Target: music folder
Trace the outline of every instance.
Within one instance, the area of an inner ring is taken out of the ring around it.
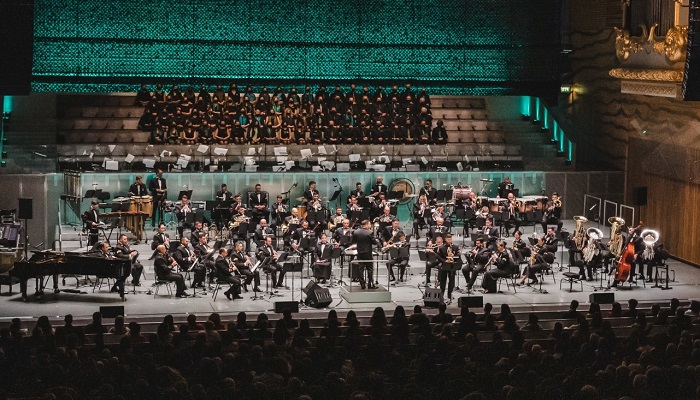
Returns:
[[[187,199],[192,199],[192,196],[193,190],[184,190],[179,192],[177,199],[180,201],[182,200],[182,197],[186,195],[189,198]]]
[[[299,247],[304,248],[302,249],[307,249],[312,250],[310,249],[315,249],[317,242],[317,238],[312,236],[312,237],[301,238],[300,240]]]
[[[341,191],[340,189],[335,191],[329,200],[331,202],[337,200],[341,193]]]

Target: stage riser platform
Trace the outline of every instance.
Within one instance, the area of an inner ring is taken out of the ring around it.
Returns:
[[[381,285],[377,285],[378,289],[363,289],[358,286],[349,286],[341,287],[339,293],[342,298],[349,303],[391,303],[391,292]]]

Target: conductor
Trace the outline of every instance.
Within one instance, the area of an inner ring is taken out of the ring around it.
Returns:
[[[364,271],[366,271],[370,282],[367,282],[367,286],[371,289],[376,288],[373,281],[373,253],[373,245],[375,241],[371,230],[372,224],[369,220],[363,220],[361,229],[356,230],[352,235],[352,247],[356,247],[357,251],[357,260],[368,260],[368,262],[357,263],[360,283],[362,289],[366,289],[366,284],[365,280]]]

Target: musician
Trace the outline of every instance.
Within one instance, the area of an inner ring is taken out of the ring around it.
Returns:
[[[314,181],[310,181],[308,185],[308,189],[303,193],[303,197],[306,198],[307,202],[311,202],[314,198],[314,194],[319,194],[318,190],[316,190],[316,182]]]
[[[114,249],[114,253],[116,258],[128,260],[131,262],[131,268],[132,284],[135,286],[140,286],[140,278],[143,272],[143,265],[138,260],[139,251],[130,249],[127,236],[123,234],[119,236],[118,242]]]
[[[436,189],[432,187],[432,180],[430,179],[426,179],[425,182],[424,186],[420,189],[419,194],[420,195],[425,195],[427,200],[429,204],[434,204],[436,203],[437,191]]]
[[[390,277],[390,281],[395,281],[396,279],[393,270],[394,266],[398,266],[399,276],[399,282],[403,282],[406,269],[407,268],[409,259],[408,254],[408,249],[410,245],[405,234],[400,230],[391,243],[387,242],[382,249],[383,252],[389,251],[390,259],[387,263],[387,267]]]
[[[482,283],[482,288],[484,289],[484,293],[496,293],[496,285],[498,278],[506,277],[512,274],[513,264],[507,251],[506,250],[506,243],[503,241],[498,241],[496,251],[490,258],[489,262],[497,267],[485,272]]]
[[[388,191],[388,189],[387,185],[383,184],[383,178],[382,176],[378,176],[376,180],[376,183],[371,187],[372,196],[376,196],[380,193],[384,193],[385,194],[385,196]]]
[[[256,230],[254,234],[254,238],[255,242],[259,245],[264,243],[266,237],[269,236],[274,237],[275,233],[273,229],[267,225],[267,221],[264,218],[260,220],[259,226]]]
[[[188,238],[184,237],[180,239],[180,245],[173,254],[174,257],[181,269],[185,271],[193,271],[194,277],[191,287],[193,288],[198,287],[204,287],[205,274],[206,272],[205,268],[200,263],[195,264],[196,260],[196,256],[193,251],[190,250],[189,246],[190,242]]]
[[[436,220],[436,224],[431,227],[429,231],[428,236],[430,239],[434,240],[436,237],[441,236],[444,238],[448,231],[448,229],[444,224],[444,220],[440,217]]]
[[[488,205],[485,205],[476,211],[475,216],[475,220],[483,219],[484,220],[492,220],[493,218],[493,214],[491,214]]]
[[[166,251],[170,252],[170,239],[169,235],[165,232],[166,230],[166,226],[163,222],[158,225],[158,231],[153,237],[151,247],[155,251],[158,245],[165,245]]]
[[[466,255],[467,265],[463,266],[461,271],[467,282],[467,290],[471,291],[479,273],[484,272],[485,270],[485,266],[489,258],[490,253],[489,249],[485,246],[485,242],[481,237],[475,240],[475,246]]]
[[[326,214],[319,195],[318,193],[314,193],[311,201],[307,203],[307,219],[310,224],[314,224],[312,228],[316,234],[320,234],[325,228],[326,220]]]
[[[510,177],[505,177],[504,181],[499,183],[498,186],[498,193],[499,197],[504,198],[508,197],[508,195],[513,193],[514,189],[514,185],[511,181]]]
[[[352,237],[352,245],[357,248],[357,260],[373,260],[373,246],[375,242],[375,239],[372,232],[372,223],[368,220],[364,220],[362,223],[361,228],[353,232]],[[367,287],[371,289],[375,289],[373,274],[373,262],[358,263],[359,277],[361,288],[365,290],[366,284],[364,271],[366,271],[368,280]]]
[[[641,254],[637,257],[637,262],[640,267],[640,274],[642,273],[643,265],[646,264],[646,276],[647,282],[653,282],[652,274],[654,265],[663,265],[663,261],[665,256],[666,250],[664,250],[663,246],[655,235],[649,233],[643,238],[644,245],[645,247]]]
[[[579,275],[581,279],[586,279],[589,281],[593,281],[593,269],[603,268],[603,251],[605,250],[604,246],[595,233],[596,237],[589,236],[585,246],[582,251],[582,262],[579,263]],[[588,278],[586,278],[585,270],[588,274]]]
[[[158,169],[157,172],[156,177],[152,179],[149,183],[149,188],[153,197],[152,227],[155,227],[156,219],[160,218],[161,223],[164,220],[163,215],[163,209],[162,207],[167,195],[167,185],[166,180],[162,177],[163,173],[163,169]]]
[[[384,209],[388,204],[386,200],[385,194],[383,191],[374,197],[374,201],[371,205],[370,215],[373,219],[378,217],[382,214]]]
[[[175,210],[178,221],[178,225],[177,230],[180,237],[182,237],[185,228],[192,229],[195,215],[191,205],[187,196],[183,195],[181,200],[181,204],[176,206]]]
[[[256,257],[260,260],[268,259],[263,268],[271,273],[271,275],[273,282],[273,288],[279,288],[290,289],[283,284],[285,273],[281,265],[277,264],[278,255],[272,244],[272,237],[266,237],[264,246],[258,248]]]
[[[637,260],[641,260],[641,256],[645,249],[645,245],[642,238],[640,236],[639,228],[632,227],[628,227],[628,231],[624,242],[625,244],[622,248],[623,257],[624,257],[629,244],[632,243],[634,248],[633,260],[630,264],[631,268],[627,282],[634,282],[637,266]],[[620,281],[615,278],[611,286],[616,288]],[[640,264],[640,270],[641,278],[644,279],[643,275],[643,271]]]
[[[203,230],[203,223],[200,221],[195,221],[194,224],[193,230],[191,231],[190,238],[190,242],[194,244],[198,243],[201,235],[206,235]]]
[[[142,181],[142,176],[136,176],[136,178],[135,183],[130,186],[129,191],[129,195],[132,196],[146,196],[148,195],[148,191],[146,186]]]
[[[359,182],[357,182],[356,185],[355,190],[350,191],[350,195],[348,197],[347,203],[350,203],[350,199],[354,196],[357,198],[361,198],[366,196],[362,189],[363,185]]]
[[[413,231],[416,239],[421,239],[419,234],[420,230],[427,226],[426,219],[430,217],[430,207],[427,200],[425,195],[420,195],[417,202],[413,205]]]
[[[326,234],[322,232],[319,243],[316,246],[314,254],[313,269],[313,276],[317,282],[324,284],[330,279],[332,268],[332,251],[333,247],[338,247],[337,243],[335,246],[328,243],[328,238]]]
[[[506,228],[506,232],[509,236],[510,232],[511,226],[515,225],[514,226],[515,231],[518,231],[522,220],[520,216],[520,212],[518,206],[518,201],[512,192],[507,194],[507,202],[504,211],[509,213],[509,219],[505,223]]]
[[[202,232],[198,237],[196,241],[192,241],[192,243],[196,243],[194,246],[194,252],[202,261],[207,271],[211,272],[209,282],[212,283],[215,273],[216,273],[215,262],[210,256],[214,253],[214,249],[208,245],[208,236]]]
[[[544,242],[543,238],[538,238],[538,243],[532,247],[527,265],[521,279],[518,284],[523,285],[528,277],[531,281],[526,285],[533,285],[539,282],[536,274],[550,267],[546,260],[548,254],[553,258],[553,253],[548,253],[546,248],[544,246]]]
[[[341,226],[335,229],[334,234],[334,238],[337,243],[339,243],[340,247],[345,248],[350,245],[352,237],[353,230],[350,225],[350,219],[344,219]]]
[[[229,225],[233,237],[237,239],[246,239],[246,246],[248,245],[248,241],[247,237],[248,229],[241,229],[241,224],[247,224],[250,218],[246,214],[247,209],[243,206],[239,206],[236,211],[232,216]]]
[[[282,195],[277,195],[275,203],[271,206],[271,218],[270,225],[273,230],[287,218],[289,211],[288,207],[284,204]]]
[[[221,185],[221,190],[216,193],[217,206],[218,205],[220,205],[226,202],[229,202],[233,200],[233,196],[231,192],[227,190],[227,184],[223,183]]]
[[[434,211],[431,213],[431,217],[429,220],[429,224],[434,225],[435,225],[438,219],[438,218],[442,218],[445,226],[449,227],[450,222],[449,217],[449,215],[446,211],[445,213],[444,204],[438,204]]]
[[[214,263],[216,270],[218,282],[226,282],[231,284],[230,288],[224,292],[224,294],[228,300],[243,299],[240,295],[241,289],[241,280],[239,276],[233,274],[238,272],[236,265],[227,259],[228,251],[224,246],[219,249],[219,255]]]
[[[122,301],[126,301],[124,293],[124,283],[126,278],[130,272],[130,268],[128,268],[124,271],[124,275],[123,275],[116,279],[114,284],[110,290],[110,292],[118,292]],[[99,250],[96,255],[97,257],[107,259],[115,259],[114,255],[110,251],[110,244],[106,241],[98,243],[96,246]],[[57,277],[55,274],[54,283],[54,288],[57,289]],[[101,275],[97,274],[98,278]]]
[[[390,224],[397,219],[395,215],[391,214],[391,210],[390,206],[386,205],[387,206],[384,206],[382,215],[379,216],[379,220],[380,224],[386,225]]]
[[[178,265],[176,260],[169,256],[164,245],[158,245],[156,248],[156,255],[154,263],[154,269],[158,280],[168,281],[176,283],[176,297],[189,297],[185,292],[186,287],[185,285],[183,276],[179,273],[173,272],[172,269]]]
[[[493,219],[489,218],[485,220],[485,224],[480,233],[482,238],[486,243],[487,247],[493,250],[495,247],[496,241],[499,236],[497,228],[493,226]]]
[[[268,218],[270,212],[268,208],[268,195],[266,192],[262,192],[260,184],[255,184],[255,191],[249,196],[248,206],[252,208],[253,216],[253,222],[257,223],[263,218]]]
[[[425,286],[429,286],[430,282],[431,272],[433,268],[437,268],[440,264],[439,260],[435,254],[438,248],[442,247],[443,243],[443,236],[438,236],[433,240],[428,240],[425,251],[427,259],[426,264],[425,276],[426,276]]]
[[[448,233],[445,236],[445,242],[442,246],[437,248],[436,255],[440,263],[438,274],[438,280],[441,293],[444,297],[446,287],[444,287],[447,282],[447,304],[451,303],[452,297],[452,293],[455,283],[455,273],[462,263],[459,253],[459,246],[452,243],[452,235]]]
[[[89,230],[88,231],[88,240],[87,245],[91,247],[97,244],[98,240],[99,233],[98,226],[100,225],[99,216],[99,203],[93,200],[91,203],[90,209],[83,214],[82,218],[84,222],[85,229]]]
[[[244,204],[242,202],[242,196],[239,194],[237,194],[233,196],[233,200],[229,208],[233,213],[237,212],[237,210],[241,207],[245,208]]]
[[[557,224],[557,232],[561,231],[563,224],[560,218],[561,218],[562,209],[561,200],[559,197],[557,192],[553,192],[552,195],[551,200],[548,202],[543,214],[542,227],[543,231],[547,231],[547,224]]]
[[[309,229],[309,224],[307,220],[302,220],[300,227],[293,232],[291,236],[291,244],[292,248],[296,251],[301,251],[306,249],[300,247],[302,238],[303,239],[311,238],[314,234],[313,231]]]
[[[556,236],[555,232],[553,228],[548,228],[547,231],[546,235],[544,237],[544,246],[548,252],[555,253],[556,253],[558,244],[558,240]]]
[[[390,226],[386,226],[381,232],[384,247],[387,243],[387,242],[391,241],[393,243],[398,241],[401,234],[403,234],[399,227],[399,219],[394,219]]]
[[[247,293],[247,286],[252,282],[254,283],[253,292],[262,292],[259,288],[260,282],[260,273],[259,269],[253,270],[253,264],[248,256],[244,251],[244,242],[238,241],[235,245],[235,249],[230,255],[231,260],[235,265],[240,274],[246,277],[243,286],[244,289]]]

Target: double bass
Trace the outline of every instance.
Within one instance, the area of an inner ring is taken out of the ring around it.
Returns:
[[[634,263],[635,248],[630,236],[624,249],[624,250],[619,259],[615,279],[617,281],[623,282],[629,278],[631,271],[631,263]],[[643,225],[642,221],[640,221],[640,224],[633,230],[638,231]]]

